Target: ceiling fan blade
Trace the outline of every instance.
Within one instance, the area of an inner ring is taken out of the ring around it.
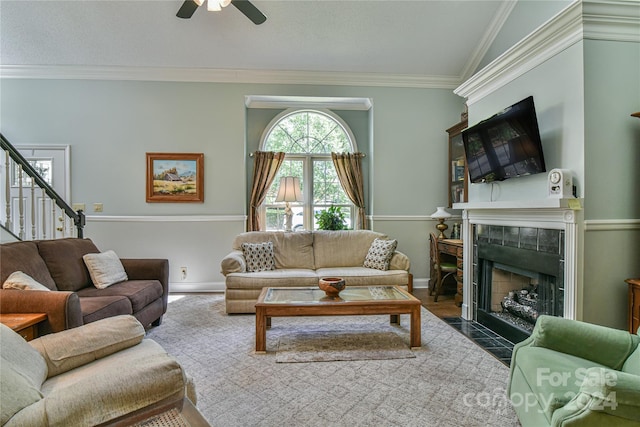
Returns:
[[[232,0],[232,4],[241,12],[251,20],[254,24],[259,25],[266,21],[266,16],[259,10],[248,0]]]
[[[180,18],[186,19],[190,19],[200,5],[194,0],[185,0],[180,8],[177,13],[176,16]]]

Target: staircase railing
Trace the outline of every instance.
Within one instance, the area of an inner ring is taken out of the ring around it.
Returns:
[[[0,145],[5,154],[4,165],[4,189],[1,190],[4,197],[5,211],[2,224],[5,229],[16,236],[21,240],[54,239],[64,237],[75,237],[82,238],[85,224],[85,216],[82,210],[74,211],[7,139],[0,132]],[[29,177],[25,185],[24,174]],[[13,212],[17,205],[17,212]],[[12,191],[17,194],[12,196]],[[26,226],[25,222],[31,223]]]

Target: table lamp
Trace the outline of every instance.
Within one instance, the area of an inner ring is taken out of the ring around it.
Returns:
[[[439,220],[439,222],[436,226],[437,230],[441,233],[439,234],[438,239],[447,239],[443,232],[449,227],[444,221],[452,216],[451,214],[446,211],[444,207],[437,207],[437,211],[431,214],[431,218]]]
[[[302,195],[300,189],[300,181],[298,177],[288,176],[280,177],[280,182],[278,191],[275,202],[286,202],[285,209],[286,222],[285,223],[285,231],[292,231],[292,212],[289,202],[299,202],[303,201]]]

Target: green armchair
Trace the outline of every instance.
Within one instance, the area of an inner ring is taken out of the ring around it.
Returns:
[[[509,384],[507,392],[523,427],[536,426],[614,426],[619,427],[640,426],[640,337],[624,331],[578,321],[545,315],[539,317],[531,336],[514,347],[511,363]]]

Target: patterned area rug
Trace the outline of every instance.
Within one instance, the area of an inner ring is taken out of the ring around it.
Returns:
[[[390,332],[398,336],[409,347],[409,316],[402,315],[401,326],[391,325],[388,316],[357,316],[272,318],[272,328],[267,331],[267,354],[255,354],[255,315],[225,315],[223,294],[186,296],[170,304],[161,326],[151,329],[148,334],[179,360],[195,381],[198,398],[197,407],[212,425],[230,427],[265,426],[335,427],[350,426],[421,426],[455,427],[466,426],[520,426],[505,393],[509,372],[506,366],[467,338],[426,310],[422,311],[422,348],[411,350],[415,358],[342,361],[320,363],[275,363],[279,340],[301,331]]]
[[[171,409],[171,410],[155,416],[149,418],[133,425],[132,427],[190,427],[190,424],[181,416],[180,412],[176,409]]]
[[[276,362],[280,363],[370,360],[412,358],[416,357],[399,336],[391,332],[375,332],[363,333],[328,331],[316,331],[312,332],[297,332],[280,338],[276,355]]]

